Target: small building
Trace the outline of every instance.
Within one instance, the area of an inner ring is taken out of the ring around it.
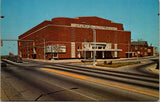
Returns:
[[[62,59],[67,58],[93,58],[93,51],[96,50],[96,58],[113,58],[126,57],[126,52],[131,52],[130,47],[131,49],[131,32],[129,31],[125,31],[123,27],[123,24],[113,22],[113,21],[97,17],[91,16],[93,17],[78,17],[74,18],[60,17],[54,18],[50,21],[45,21],[41,23],[19,36],[19,40],[21,40],[21,41],[18,47],[18,54],[23,58],[44,59],[49,59],[58,58]],[[30,42],[28,41],[22,41],[25,40],[31,40]]]
[[[157,48],[152,46],[148,46],[148,42],[146,41],[133,41],[132,43],[131,41],[131,46],[132,56],[146,57],[147,56],[153,56],[158,53],[158,52]]]
[[[154,51],[153,47],[154,46],[148,46],[148,56],[153,56],[153,49]]]
[[[158,54],[158,48],[157,47],[153,47],[153,56],[158,56],[159,52]]]

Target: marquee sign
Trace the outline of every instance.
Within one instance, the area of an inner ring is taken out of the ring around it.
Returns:
[[[53,45],[55,46],[48,45],[50,46],[46,46],[46,53],[66,53],[66,46],[62,45]]]
[[[65,53],[66,51],[66,46],[58,45],[54,45],[52,48],[52,52],[59,53]]]
[[[48,53],[53,52],[51,51],[52,47],[49,45],[45,47],[45,52]]]
[[[84,24],[76,24],[72,23],[71,26],[72,27],[86,28],[92,28],[97,29],[110,30],[117,30],[117,28],[116,27],[112,27],[102,26],[88,25]]]

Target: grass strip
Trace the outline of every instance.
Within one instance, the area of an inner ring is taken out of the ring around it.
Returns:
[[[124,63],[118,63],[106,64],[97,64],[96,66],[109,67],[116,68],[129,65],[139,64],[141,62],[128,62]]]

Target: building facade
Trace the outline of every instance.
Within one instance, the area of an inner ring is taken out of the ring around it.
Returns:
[[[124,31],[123,24],[119,23],[116,23],[109,20],[97,17],[79,17],[73,18],[61,17],[57,17],[59,18],[54,18],[50,21],[45,21],[39,24],[23,34],[19,36],[19,41],[20,39],[18,46],[18,53],[20,57],[25,58],[41,59],[66,58],[93,58],[93,51],[96,50],[96,58],[111,58],[126,57],[126,52],[131,52],[131,32],[129,31]]]
[[[131,48],[132,56],[146,57],[147,56],[157,56],[158,55],[158,51],[157,47],[149,46],[148,45],[147,41],[133,41],[131,44]]]
[[[157,47],[153,47],[153,56],[158,56],[159,52],[158,54],[158,48]]]

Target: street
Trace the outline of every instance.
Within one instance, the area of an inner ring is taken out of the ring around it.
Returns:
[[[23,63],[17,63],[6,60],[1,60],[7,63],[7,67],[1,68],[1,81],[2,85],[1,85],[3,93],[6,95],[4,100],[17,101],[17,100],[22,101],[155,101],[159,99],[159,75],[149,71],[147,67],[152,65],[154,63],[148,59],[141,60],[149,63],[146,63],[133,66],[130,66],[114,70],[108,69],[93,68],[77,65],[66,63],[52,63],[33,61],[25,59]]]

